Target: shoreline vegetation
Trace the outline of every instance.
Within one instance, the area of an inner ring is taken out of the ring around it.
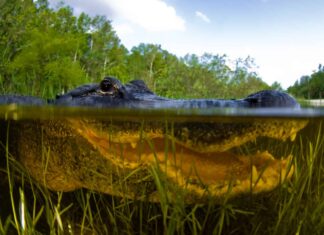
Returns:
[[[309,100],[305,100],[304,102],[305,102],[311,106],[315,107],[322,106],[323,108],[324,104],[324,99],[313,99]]]
[[[54,9],[50,8],[47,0],[28,1],[14,0],[2,2],[0,16],[0,94],[6,94],[11,93],[38,96],[44,98],[52,98],[82,84],[98,82],[106,75],[115,76],[124,83],[136,79],[143,79],[151,90],[161,96],[172,98],[211,98],[234,99],[245,97],[249,94],[266,89],[274,89],[283,90],[280,83],[266,84],[256,72],[257,66],[252,57],[232,59],[228,58],[226,54],[216,54],[206,53],[200,56],[193,54],[188,54],[182,57],[178,57],[164,49],[159,45],[142,43],[129,50],[122,44],[111,24],[110,20],[103,16],[97,16],[91,17],[85,13],[75,16],[71,7],[62,3]],[[304,76],[286,91],[298,98],[320,98],[324,93],[324,66],[319,65],[318,70],[308,76]]]

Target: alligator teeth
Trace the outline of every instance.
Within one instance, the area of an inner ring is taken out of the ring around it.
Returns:
[[[132,148],[135,149],[137,147],[137,143],[136,142],[132,142],[130,143]]]
[[[255,165],[253,165],[252,168],[252,181],[253,183],[257,181],[258,177],[258,173],[257,169]]]
[[[290,140],[293,142],[296,138],[297,133],[295,133],[290,136]]]

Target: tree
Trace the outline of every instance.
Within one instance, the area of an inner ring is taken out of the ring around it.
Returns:
[[[85,74],[77,58],[80,53],[79,47],[84,43],[83,39],[77,32],[75,26],[76,20],[72,13],[70,8],[62,8],[58,11],[54,12],[45,8],[35,10],[35,16],[31,21],[29,26],[24,33],[25,40],[23,45],[19,51],[10,62],[9,69],[14,80],[21,92],[26,93],[31,89],[35,95],[48,96],[54,96],[56,91],[65,91],[75,86],[80,82],[85,81]]]
[[[150,88],[154,91],[157,89],[157,84],[159,79],[163,79],[166,75],[166,61],[167,52],[162,49],[160,45],[148,44],[141,43],[138,47],[133,47],[129,56],[128,61],[128,73],[132,79],[141,79],[145,81]]]
[[[244,59],[240,58],[235,61],[235,67],[233,71],[231,71],[230,78],[228,84],[229,88],[228,93],[228,98],[242,98],[254,92],[266,89],[269,89],[269,86],[259,77],[255,71],[255,64],[252,58],[248,56],[248,57]]]
[[[321,67],[319,67],[319,70],[311,75],[310,84],[309,83],[310,90],[310,94],[311,98],[318,99],[322,99],[324,96],[324,70],[321,69]]]
[[[125,76],[126,70],[123,64],[125,63],[127,52],[126,48],[120,44],[120,41],[113,30],[111,24],[105,17],[101,16],[96,16],[89,22],[83,14],[81,22],[86,21],[88,30],[86,33],[88,45],[87,49],[85,51],[84,55],[81,59],[82,64],[85,66],[86,71],[88,75],[92,81],[98,81],[108,74],[112,75]]]
[[[303,76],[298,80],[294,83],[294,85],[289,87],[287,91],[298,97],[299,97],[307,99],[318,99],[323,98],[324,94],[324,69],[322,65],[320,64],[317,71],[314,71],[311,75]]]
[[[271,91],[272,90],[284,91],[280,83],[276,81],[272,83],[270,87]]]
[[[10,1],[4,1],[1,6],[0,17],[0,80],[3,87],[11,87],[12,83],[12,78],[9,67],[11,62],[14,58],[23,48],[26,37],[26,32],[30,27],[30,25],[35,16],[35,9],[32,0],[27,1],[15,0]]]

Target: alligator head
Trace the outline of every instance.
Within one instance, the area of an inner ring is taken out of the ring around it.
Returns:
[[[117,79],[112,77],[111,77],[106,77],[98,84],[89,84],[81,86],[63,95],[57,97],[53,102],[55,105],[81,106],[106,107],[133,108],[211,108],[224,107],[243,108],[252,107],[250,108],[283,107],[297,108],[300,106],[293,97],[283,92],[271,90],[265,90],[250,95],[243,99],[235,100],[213,99],[179,99],[181,100],[169,99],[158,96],[151,91],[142,80],[134,80],[124,85]]]

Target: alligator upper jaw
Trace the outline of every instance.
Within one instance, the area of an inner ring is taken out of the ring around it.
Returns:
[[[125,169],[134,170],[141,167],[147,169],[153,166],[158,168],[170,182],[172,182],[179,188],[198,198],[209,196],[220,198],[226,195],[234,196],[245,193],[257,193],[272,190],[284,181],[292,176],[294,168],[291,162],[292,156],[290,155],[280,159],[275,159],[268,151],[255,153],[257,154],[247,156],[237,155],[227,152],[199,153],[180,145],[169,139],[159,137],[140,140],[137,144],[125,143],[115,143],[106,135],[101,132],[96,132],[84,125],[76,125],[81,123],[76,121],[74,128],[93,146],[106,158],[115,165]]]

